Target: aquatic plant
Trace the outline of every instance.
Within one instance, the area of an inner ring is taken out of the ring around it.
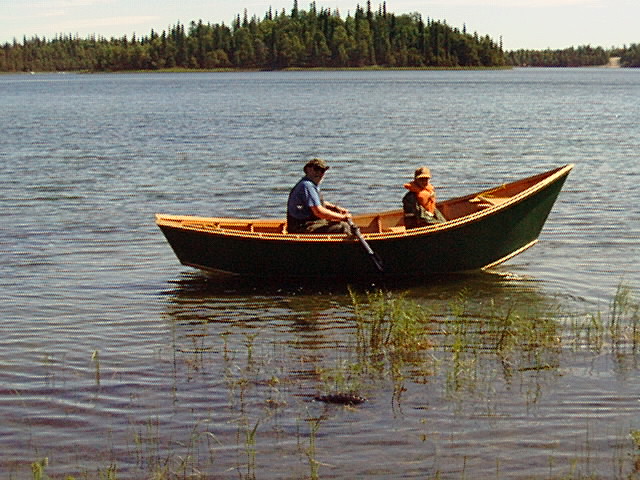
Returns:
[[[625,350],[631,350],[631,353],[636,354],[640,345],[640,301],[637,297],[635,290],[620,282],[610,303],[608,313],[604,314],[601,311],[566,315],[564,337],[567,345],[571,346],[574,350],[587,349],[599,353],[607,346],[617,353],[621,353]]]
[[[45,468],[48,464],[48,458],[46,457],[38,461],[32,463],[31,466],[33,476],[33,480],[43,480],[45,477]]]
[[[586,348],[596,353],[600,353],[603,347],[605,339],[605,327],[601,312],[598,312],[585,315],[570,315],[567,322],[568,326],[564,334],[566,345],[575,350]]]
[[[98,480],[117,480],[117,466],[113,463],[104,469],[105,470],[99,469],[98,472]],[[64,480],[76,480],[72,477],[68,477]]]
[[[639,335],[640,325],[640,302],[634,298],[633,290],[628,286],[621,282],[618,286],[610,307],[609,324],[609,330],[612,342],[614,346],[619,347],[625,344],[630,345],[635,352],[640,341]]]
[[[350,295],[352,302],[356,326],[356,351],[358,359],[358,364],[362,371],[366,373],[373,371],[382,372],[386,369],[391,372],[398,372],[400,366],[405,364],[419,361],[421,358],[419,354],[432,346],[431,339],[431,333],[428,328],[431,321],[430,314],[422,307],[416,303],[408,301],[404,295],[395,296],[380,290],[374,293],[367,293],[365,302],[361,300],[351,288]]]
[[[321,425],[321,422],[325,419],[322,417],[317,417],[313,418],[307,418],[306,420],[310,427],[309,438],[309,445],[305,452],[309,462],[310,474],[310,479],[315,480],[319,479],[319,470],[320,462],[317,461],[316,456],[316,445],[317,435]]]
[[[406,298],[407,294],[396,294],[380,291],[369,293],[363,298],[350,291],[355,320],[355,347],[357,359],[355,363],[346,362],[342,373],[347,377],[374,375],[391,378],[394,383],[394,393],[404,391],[403,383],[406,375],[425,378],[440,373],[444,374],[446,389],[449,394],[464,389],[476,389],[480,376],[487,377],[493,373],[481,366],[483,360],[497,359],[507,373],[551,369],[556,367],[561,346],[561,327],[556,318],[558,312],[556,306],[513,301],[499,306],[493,299],[480,304],[470,301],[470,291],[463,289],[440,311],[427,308]],[[340,374],[334,371],[333,380],[340,378]]]
[[[94,362],[95,368],[95,377],[96,385],[100,387],[100,363],[99,352],[98,350],[94,350],[91,357],[91,361]]]
[[[361,391],[364,386],[363,380],[364,374],[361,364],[357,362],[353,362],[348,360],[338,359],[333,367],[318,367],[317,372],[322,382],[321,388],[324,394],[347,394],[356,395]]]
[[[256,479],[256,435],[260,423],[260,419],[258,419],[253,427],[249,429],[249,424],[245,422],[244,428],[245,446],[245,450],[247,461],[246,466],[247,472],[244,478],[248,480]]]
[[[253,334],[245,334],[246,340],[245,345],[247,349],[247,369],[250,370],[253,365],[254,342],[259,333],[255,333]]]

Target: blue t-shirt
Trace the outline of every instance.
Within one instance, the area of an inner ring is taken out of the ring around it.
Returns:
[[[298,220],[311,220],[316,218],[310,207],[322,205],[322,202],[319,187],[315,183],[305,176],[296,184],[289,194],[287,211],[290,216]]]

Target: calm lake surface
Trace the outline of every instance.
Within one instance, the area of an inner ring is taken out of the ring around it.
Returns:
[[[433,349],[430,362],[387,375],[360,376],[357,390],[369,400],[356,408],[330,405],[312,400],[335,382],[322,373],[338,369],[354,357],[354,310],[346,284],[277,284],[212,278],[180,265],[154,222],[154,213],[282,217],[287,195],[309,157],[321,156],[333,166],[322,185],[326,198],[358,213],[399,207],[405,183],[418,165],[430,165],[441,200],[574,162],[575,166],[536,246],[491,272],[436,278],[416,284],[384,285],[385,289],[443,317],[442,311],[463,293],[471,309],[515,305],[606,317],[619,284],[640,287],[640,71],[615,69],[517,69],[508,71],[324,72],[0,76],[0,195],[2,210],[0,237],[0,477],[32,478],[31,463],[47,458],[46,474],[97,477],[110,469],[123,479],[150,478],[155,473],[193,478],[558,478],[565,475],[623,478],[636,474],[637,453],[629,433],[640,428],[640,358],[635,349],[573,347],[567,342],[544,355],[554,358],[540,367],[506,368],[516,361],[481,352],[468,359],[473,373],[462,383],[453,380],[448,349]],[[353,287],[362,295],[382,287],[368,284]]]

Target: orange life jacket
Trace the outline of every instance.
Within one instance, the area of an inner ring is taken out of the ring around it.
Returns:
[[[422,188],[415,183],[415,181],[411,182],[403,185],[405,188],[414,193],[415,193],[419,204],[429,212],[433,215],[436,209],[435,188],[430,183],[424,188]]]

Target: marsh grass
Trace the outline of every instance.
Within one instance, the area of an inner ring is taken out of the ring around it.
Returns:
[[[559,327],[550,310],[551,306],[530,302],[522,302],[509,300],[502,304],[498,304],[492,299],[485,303],[470,302],[467,297],[470,293],[462,290],[441,316],[442,332],[439,348],[444,355],[445,384],[448,395],[457,395],[457,392],[476,392],[484,386],[486,391],[499,374],[508,379],[515,374],[521,375],[525,372],[552,369],[557,366],[560,347]]]
[[[98,350],[94,350],[91,357],[91,361],[94,363],[95,373],[95,381],[97,386],[99,387],[100,385],[100,361],[99,352]]]
[[[484,360],[497,359],[510,373],[556,368],[561,347],[561,327],[556,320],[557,310],[552,306],[512,301],[500,306],[492,300],[480,305],[470,300],[470,292],[463,289],[443,308],[428,308],[406,298],[406,294],[392,294],[381,291],[366,294],[363,298],[350,291],[355,320],[355,340],[357,359],[356,363],[345,362],[345,375],[354,383],[354,374],[373,375],[392,378],[396,387],[407,377],[421,377],[424,384],[428,376],[444,374],[448,393],[466,389],[475,389],[482,378],[487,378],[488,373],[484,369]]]
[[[356,369],[364,373],[373,373],[398,372],[402,365],[423,361],[422,353],[432,347],[430,327],[431,322],[430,313],[416,303],[406,300],[405,295],[396,296],[380,291],[367,294],[364,302],[350,289],[355,319],[355,337],[357,360]]]
[[[329,367],[317,367],[317,373],[321,381],[320,389],[323,394],[337,393],[356,394],[361,393],[364,388],[366,383],[365,374],[361,369],[361,365],[357,362],[346,359],[337,359],[334,365]]]
[[[260,424],[260,418],[255,423],[252,428],[245,417],[245,423],[243,428],[244,432],[245,443],[244,444],[246,456],[246,473],[241,477],[247,480],[254,480],[256,477],[256,457],[257,453],[256,444],[257,431]],[[239,465],[238,470],[241,474],[241,468]]]
[[[48,465],[48,456],[38,461],[36,461],[31,464],[31,468],[33,477],[33,480],[44,480],[46,477],[45,470]]]
[[[210,431],[205,423],[197,422],[192,426],[185,442],[167,440],[163,434],[159,418],[149,418],[146,422],[135,429],[132,433],[136,463],[139,472],[143,473],[145,478],[151,478],[158,480],[184,478],[194,479],[207,478],[200,470],[205,470],[214,464],[216,460],[216,449],[222,445],[219,439]],[[117,480],[117,465],[113,464],[109,468],[98,472],[100,479]]]
[[[316,455],[317,454],[316,447],[317,435],[320,429],[321,423],[324,419],[323,417],[317,417],[313,418],[307,418],[306,420],[310,427],[309,438],[309,445],[305,452],[308,459],[310,474],[309,478],[312,480],[317,480],[320,478],[319,473],[320,462],[317,460]]]
[[[355,337],[357,360],[355,364],[344,363],[353,384],[355,374],[373,374],[392,378],[395,384],[406,376],[421,376],[423,384],[429,375],[444,375],[446,392],[477,390],[483,382],[492,382],[492,372],[485,367],[489,364],[502,366],[502,374],[508,376],[539,371],[557,371],[563,350],[587,349],[599,354],[606,345],[616,354],[625,353],[637,354],[640,347],[640,303],[632,288],[620,283],[610,304],[608,313],[597,312],[571,316],[556,302],[527,299],[507,300],[499,304],[493,298],[484,302],[470,301],[470,291],[463,289],[443,308],[427,308],[407,299],[405,294],[392,294],[380,291],[360,296],[350,292],[356,324]]]
[[[320,478],[321,463],[316,459],[322,442],[331,440],[321,433],[326,416],[318,415],[316,409],[332,412],[334,408],[303,400],[297,404],[293,382],[298,382],[303,392],[313,389],[375,396],[385,382],[391,382],[393,390],[392,409],[402,403],[406,382],[429,383],[442,387],[443,398],[465,401],[472,395],[486,395],[488,405],[497,380],[510,382],[512,377],[526,378],[557,373],[564,352],[577,350],[599,353],[608,348],[616,359],[619,353],[636,354],[640,343],[640,303],[632,288],[620,284],[606,312],[568,314],[550,299],[509,298],[498,300],[473,298],[472,292],[463,289],[448,302],[419,303],[402,294],[379,291],[363,294],[350,290],[351,324],[329,356],[299,357],[293,363],[287,344],[272,345],[257,333],[230,329],[216,334],[220,344],[219,359],[212,354],[218,350],[204,343],[214,338],[204,329],[193,349],[173,347],[189,369],[193,352],[198,353],[197,362],[202,370],[210,368],[211,362],[222,361],[223,383],[228,390],[228,410],[235,413],[237,451],[236,476],[243,479],[260,478],[259,463],[262,439],[269,439],[278,425],[273,422],[284,413],[295,416],[303,427],[296,430],[299,460],[308,465],[307,478]],[[196,423],[182,443],[165,439],[160,421],[155,418],[133,426],[129,433],[134,442],[129,451],[142,477],[158,480],[180,478],[210,478],[205,471],[217,468],[217,454],[223,446],[208,424]],[[634,472],[640,476],[640,431],[632,429],[628,435],[619,432],[629,446],[614,452],[620,464],[625,461],[636,464]],[[587,437],[585,452],[578,456],[565,475],[556,477],[551,469],[549,478],[591,478],[590,445]],[[107,467],[85,477],[116,480],[119,472],[114,459]],[[48,459],[42,459],[32,463],[33,480],[47,480]],[[96,384],[100,385],[100,357],[97,350],[92,354],[90,367]],[[534,403],[540,394],[539,383],[535,380],[531,395]],[[496,478],[500,477],[504,466],[497,459]],[[461,478],[472,477],[465,464]],[[550,458],[550,467],[559,468]],[[498,412],[488,407],[488,415]],[[616,474],[622,471],[622,466],[616,466]],[[305,412],[295,411],[302,405]],[[187,343],[194,336],[185,336]]]
[[[630,287],[620,283],[610,306],[609,327],[612,343],[615,347],[628,346],[635,352],[640,341],[640,301],[635,298],[633,290]]]
[[[566,344],[575,350],[589,350],[600,354],[606,347],[615,353],[628,353],[637,354],[640,347],[640,300],[633,289],[621,282],[618,286],[614,296],[610,303],[608,312],[604,314],[600,311],[593,313],[580,313],[566,316],[564,323],[565,329],[564,333]]]
[[[158,473],[165,471],[165,467],[168,461],[164,461],[164,459],[160,452],[160,445],[161,441],[160,436],[160,432],[159,419],[148,419],[144,427],[140,427],[133,432],[133,437],[135,449],[137,464],[142,470],[151,471]]]

